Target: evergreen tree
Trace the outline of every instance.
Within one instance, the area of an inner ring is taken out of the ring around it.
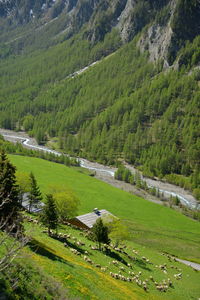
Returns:
[[[42,199],[41,193],[39,188],[37,184],[37,182],[33,173],[31,171],[30,176],[30,186],[31,184],[30,192],[28,196],[29,202],[29,213],[31,210],[32,206],[36,206],[36,208]]]
[[[10,227],[11,225],[13,227],[12,232],[17,232],[20,227],[21,229],[20,221],[21,223],[20,210],[20,204],[19,189],[16,183],[16,179],[15,174],[16,169],[9,161],[4,151],[2,151],[0,155],[0,222],[3,224],[5,221],[5,227],[4,225],[5,230],[9,230],[9,232],[11,232]]]
[[[48,234],[50,237],[50,230],[52,229],[56,229],[57,232],[58,218],[58,216],[55,201],[52,194],[47,194],[46,197],[46,204],[43,210],[42,216],[41,219],[44,224],[48,227]]]
[[[95,241],[98,242],[99,246],[99,250],[101,250],[101,243],[108,244],[109,244],[110,240],[108,236],[108,227],[104,225],[102,219],[100,218],[98,218],[92,229],[94,236]]]

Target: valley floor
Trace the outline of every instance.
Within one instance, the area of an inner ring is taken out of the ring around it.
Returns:
[[[144,198],[152,202],[159,204],[163,204],[164,203],[157,198],[142,190],[137,188],[137,187],[127,183],[114,179],[114,173],[117,168],[100,165],[100,164],[83,159],[81,159],[81,166],[90,170],[95,171],[95,177],[111,185]],[[180,199],[182,203],[192,208],[196,207],[197,203],[196,199],[191,195],[191,193],[178,186],[164,182],[160,180],[155,180],[147,178],[143,178],[149,186],[154,187],[164,193],[165,198],[170,198],[170,194],[175,197],[177,195]],[[30,138],[25,132],[17,132],[9,130],[0,129],[0,134],[4,136],[8,140],[12,142],[21,142],[25,147],[33,149],[47,152],[51,152],[55,154],[60,155],[60,153],[47,147],[43,146],[39,146],[34,138]],[[135,167],[125,164],[132,172],[135,172]]]

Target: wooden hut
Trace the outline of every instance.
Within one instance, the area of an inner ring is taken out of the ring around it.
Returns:
[[[78,216],[68,221],[70,223],[80,228],[87,229],[91,229],[96,222],[97,219],[101,217],[102,218],[104,218],[108,216],[112,216],[112,220],[114,216],[108,211],[104,209],[100,210],[99,211],[96,207],[93,211],[93,212]]]

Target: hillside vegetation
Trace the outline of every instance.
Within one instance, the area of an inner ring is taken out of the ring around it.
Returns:
[[[141,246],[134,242],[124,242],[121,252],[117,251],[111,246],[109,251],[98,252],[96,244],[87,238],[87,233],[64,225],[59,227],[59,236],[67,236],[67,238],[49,237],[45,232],[45,228],[26,220],[35,220],[32,216],[26,214],[25,222],[26,232],[30,235],[32,239],[28,246],[21,251],[20,256],[15,262],[15,266],[12,271],[13,278],[18,275],[17,271],[20,270],[20,276],[14,290],[9,290],[10,281],[7,279],[6,283],[8,287],[4,290],[11,299],[27,299],[29,296],[32,299],[56,299],[87,299],[139,299],[189,299],[198,297],[199,291],[199,273],[181,263],[175,262],[173,258],[162,253],[158,253],[149,249]],[[156,288],[156,285],[163,286],[170,281],[171,286],[165,292]],[[144,280],[147,284],[147,292],[143,288]],[[174,275],[181,274],[181,279],[176,279]],[[129,280],[120,280],[116,274]],[[29,282],[25,284],[27,277],[29,277]],[[81,242],[83,246],[76,246]]]
[[[50,192],[52,186],[56,186],[65,188],[67,187],[74,192],[79,199],[81,204],[79,210],[79,214],[87,213],[91,211],[96,207],[100,209],[106,209],[118,217],[126,221],[130,229],[133,240],[142,245],[158,250],[167,252],[189,260],[200,261],[199,250],[199,237],[200,223],[190,219],[171,209],[163,206],[158,205],[120,190],[89,176],[83,174],[65,166],[35,158],[16,156],[9,156],[12,162],[20,172],[25,172],[29,173],[32,171],[35,175],[42,192],[46,193]]]
[[[19,172],[34,172],[43,193],[47,193],[52,185],[62,188],[73,190],[81,202],[80,214],[91,211],[93,207],[105,208],[125,222],[129,226],[130,239],[121,243],[117,248],[112,242],[108,247],[103,246],[103,251],[99,251],[95,242],[91,240],[89,233],[68,225],[59,225],[58,235],[52,234],[48,237],[46,228],[39,223],[36,216],[24,213],[24,223],[25,231],[31,239],[26,247],[20,252],[20,256],[15,260],[6,277],[0,275],[1,283],[1,290],[12,299],[102,299],[181,299],[197,299],[199,292],[199,272],[176,261],[172,254],[180,255],[180,248],[182,257],[199,261],[199,224],[166,207],[162,207],[114,188],[91,177],[71,168],[36,158],[16,156],[11,155],[10,160],[16,165]],[[3,255],[4,248],[0,246],[0,255]],[[15,281],[14,289],[10,289]],[[25,283],[28,277],[30,282]]]
[[[199,126],[199,82],[200,78],[198,65],[200,56],[200,39],[197,30],[190,30],[193,17],[198,20],[198,4],[196,0],[186,5],[184,0],[179,0],[172,10],[172,1],[160,1],[156,4],[145,0],[133,7],[134,12],[132,16],[134,23],[133,36],[124,43],[120,26],[127,30],[126,24],[114,26],[114,20],[123,11],[130,13],[125,4],[119,7],[116,0],[111,6],[107,3],[87,3],[91,8],[90,15],[85,16],[86,12],[83,3],[78,6],[74,1],[75,11],[78,17],[79,8],[82,13],[79,25],[70,25],[73,32],[67,34],[60,26],[67,26],[68,22],[62,9],[58,18],[54,18],[45,24],[38,11],[35,22],[26,20],[22,28],[20,23],[15,27],[5,23],[5,16],[1,18],[4,25],[1,38],[0,82],[1,86],[0,95],[1,99],[0,126],[9,129],[23,129],[36,137],[39,144],[56,137],[59,142],[59,148],[74,155],[81,156],[107,164],[115,163],[119,159],[123,159],[141,168],[146,175],[170,178],[173,182],[193,191],[196,198],[200,199],[199,151],[200,147]],[[168,53],[174,65],[166,70],[162,67],[167,58],[160,55],[160,60],[151,63],[152,50],[141,46],[141,38],[154,44],[156,37],[151,36],[144,38],[144,32],[153,30],[151,21],[156,15],[154,27],[165,29],[167,25],[171,26],[173,33]],[[98,60],[102,60],[82,74],[73,78],[69,75]],[[186,24],[188,30],[181,34],[182,17],[187,12]],[[141,17],[147,8],[149,8],[149,18],[141,23]],[[2,34],[9,28],[11,28],[7,37]],[[178,177],[169,174],[181,175],[181,181]],[[161,22],[165,16],[165,22]]]
[[[200,13],[200,0],[46,0],[0,0],[0,127],[17,131],[24,130],[39,143],[69,154],[73,157],[82,157],[120,168],[126,162],[132,164],[146,176],[159,178],[181,186],[193,193],[195,199],[200,200]],[[59,225],[59,234],[47,236],[47,230],[35,216],[24,213],[24,232],[30,237],[30,241],[6,272],[0,272],[0,296],[11,299],[110,299],[117,300],[126,299],[179,300],[198,299],[200,291],[199,284],[199,272],[176,261],[176,256],[200,264],[200,223],[184,216],[168,207],[161,206],[115,188],[94,178],[77,166],[79,162],[63,155],[59,158],[51,154],[44,154],[23,148],[18,144],[14,146],[0,138],[0,146],[10,153],[9,158],[17,168],[19,179],[25,185],[30,173],[34,174],[44,199],[47,193],[69,191],[80,204],[78,214],[90,213],[95,207],[106,209],[119,218],[128,229],[129,239],[117,248],[112,244],[99,252],[89,233],[67,225]],[[0,256],[5,257],[6,246],[12,245],[12,238],[0,230]],[[2,171],[2,186],[8,199],[11,195],[6,187],[6,173]],[[16,205],[18,219],[21,223],[19,205]],[[4,203],[5,199],[1,196],[0,202],[9,206],[12,202]],[[14,185],[15,181],[14,169],[11,165]],[[53,202],[53,197],[49,194],[49,201]],[[6,212],[3,217],[8,220]],[[1,243],[5,239],[7,244]]]
[[[189,178],[182,185],[191,190],[196,190],[195,197],[199,198],[199,167],[200,163],[199,158],[199,77],[198,72],[188,73],[196,54],[194,50],[199,44],[199,37],[193,43],[182,51],[181,61],[187,61],[188,67],[183,66],[181,71],[169,71],[165,73],[159,73],[159,69],[148,62],[147,54],[141,55],[134,42],[127,45],[83,74],[75,78],[69,78],[41,90],[34,81],[37,80],[39,86],[44,82],[31,71],[25,81],[21,81],[19,88],[12,86],[12,80],[9,85],[9,96],[5,91],[8,87],[9,78],[14,76],[5,65],[8,76],[1,89],[2,97],[6,97],[6,101],[1,104],[2,110],[0,115],[1,126],[10,129],[23,128],[36,137],[38,141],[42,142],[55,136],[59,137],[59,147],[69,153],[105,163],[114,163],[119,157],[135,165],[142,165],[142,169],[147,175],[163,177],[168,174],[180,174]],[[54,69],[48,74],[45,69],[42,75],[46,81],[56,76],[54,63]],[[13,98],[13,88],[16,92]],[[34,62],[33,67],[37,68]]]

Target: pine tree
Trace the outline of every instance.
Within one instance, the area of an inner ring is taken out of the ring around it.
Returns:
[[[31,187],[30,192],[28,196],[29,204],[29,213],[31,210],[32,206],[36,206],[36,208],[42,199],[41,193],[39,188],[37,184],[37,182],[33,173],[31,171],[30,176],[30,183]]]
[[[100,218],[98,218],[92,229],[94,236],[95,241],[98,242],[99,246],[99,250],[101,250],[101,243],[108,244],[109,244],[110,241],[108,235],[108,227],[104,225],[102,219]]]
[[[13,226],[12,233],[17,232],[19,228],[21,228],[20,202],[19,191],[19,189],[16,183],[16,179],[15,174],[16,169],[9,161],[4,151],[2,151],[0,155],[0,220],[1,224],[5,223],[4,229],[7,230],[11,231],[9,227]]]
[[[55,201],[52,194],[47,194],[46,197],[46,204],[43,210],[43,212],[41,218],[42,222],[48,227],[48,231],[49,237],[51,233],[50,230],[52,229],[56,229],[57,231],[58,220],[58,216]]]

